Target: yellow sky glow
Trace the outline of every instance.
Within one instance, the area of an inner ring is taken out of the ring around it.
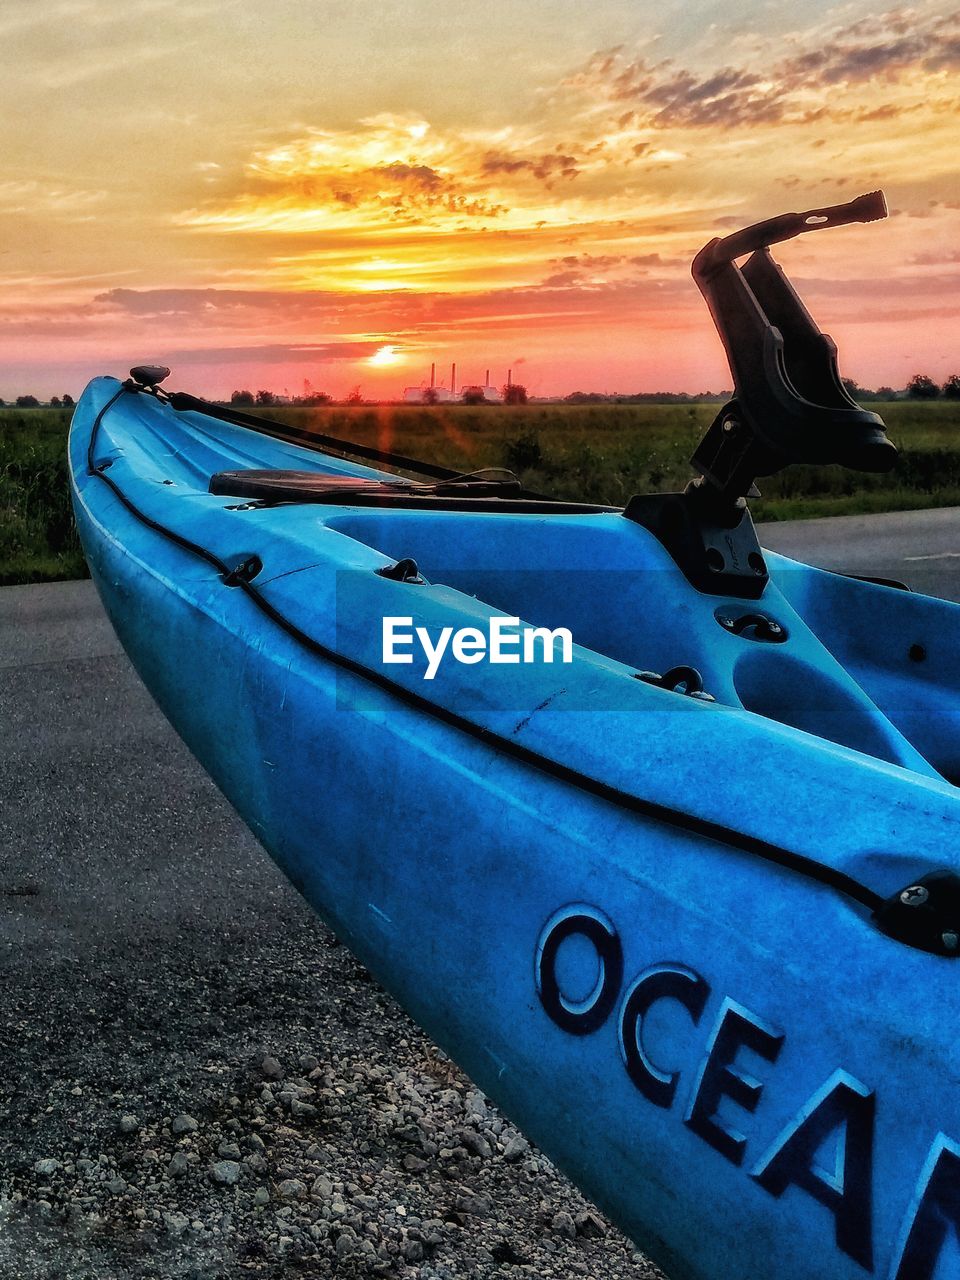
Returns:
[[[527,0],[527,7],[452,5],[425,0],[382,10],[371,27],[362,4],[318,27],[307,0],[283,0],[268,18],[249,1],[134,0],[122,15],[105,0],[57,0],[42,18],[27,0],[11,0],[0,20],[6,51],[0,173],[1,395],[74,391],[87,375],[150,358],[176,366],[178,384],[210,394],[226,394],[240,382],[297,390],[307,382],[340,393],[361,379],[368,395],[399,393],[399,378],[457,359],[467,380],[523,362],[525,380],[537,392],[720,388],[730,379],[689,271],[689,260],[705,240],[757,217],[841,200],[882,185],[892,210],[888,222],[793,242],[781,254],[823,324],[840,342],[845,369],[864,383],[900,385],[920,366],[940,379],[960,368],[959,18],[944,5],[923,0],[909,10],[815,3],[799,29],[794,15],[752,0],[718,23],[713,5],[600,0],[588,23],[575,0]],[[500,19],[511,29],[511,48],[477,63]]]
[[[371,356],[368,359],[368,364],[374,367],[380,367],[396,365],[402,361],[402,356],[395,345],[389,344],[381,347]]]

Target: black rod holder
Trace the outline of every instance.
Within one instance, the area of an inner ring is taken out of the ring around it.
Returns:
[[[882,418],[854,402],[840,378],[835,343],[820,330],[768,247],[811,231],[885,218],[888,209],[879,190],[842,204],[774,217],[709,242],[695,257],[691,273],[706,301],[724,347],[734,382],[734,397],[722,407],[690,460],[697,474],[684,493],[633,498],[624,513],[657,534],[690,581],[702,592],[760,597],[768,577],[745,500],[760,495],[754,481],[796,463],[843,466],[869,472],[888,472],[895,464],[898,452],[887,436]],[[741,268],[735,260],[750,255]]]

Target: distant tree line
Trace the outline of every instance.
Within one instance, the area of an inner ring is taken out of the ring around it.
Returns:
[[[236,407],[276,407],[280,406],[313,407],[336,403],[330,395],[324,392],[315,392],[291,398],[263,389],[254,392],[244,389],[234,390],[230,398],[230,404]],[[523,384],[509,383],[500,388],[504,404],[525,404],[529,401],[527,389]],[[466,404],[481,404],[488,403],[481,388],[469,388],[464,391],[462,402]],[[354,387],[340,403],[347,405],[360,405],[365,403],[360,387]],[[441,401],[435,387],[429,387],[424,390],[423,404],[435,404]]]
[[[229,401],[232,405],[238,407],[274,407],[278,405],[290,405],[300,407],[314,407],[332,403],[332,397],[324,392],[315,392],[292,398],[280,396],[268,390],[261,389],[254,393],[248,390],[234,390]]]
[[[578,391],[563,396],[563,402],[578,405],[599,404],[603,403],[642,404],[649,403],[670,404],[722,403],[732,397],[732,391],[726,392],[679,393],[667,392],[610,393]]]
[[[886,385],[873,389],[862,387],[853,379],[842,378],[843,386],[853,398],[859,401],[889,401],[905,398],[931,400],[940,397],[947,399],[960,399],[960,374],[951,374],[941,386],[926,374],[915,374],[905,388],[898,390]],[[650,403],[673,404],[721,403],[731,398],[732,392],[703,392],[698,394],[661,392],[625,394],[576,391],[563,398],[565,403],[576,404],[615,403]]]
[[[960,374],[953,374],[940,386],[928,375],[917,373],[908,383],[907,394],[910,398],[924,400],[933,400],[942,395],[945,399],[956,400],[960,399]]]
[[[902,390],[887,386],[871,389],[859,386],[853,379],[843,378],[843,383],[848,392],[858,401],[889,401],[905,398],[920,400],[960,400],[960,373],[953,373],[940,385],[928,374],[916,373]],[[675,393],[671,392],[606,393],[577,390],[562,398],[564,403],[575,405],[604,404],[680,404],[721,403],[731,398],[732,392]],[[233,391],[229,403],[237,407],[317,407],[337,403],[329,393],[320,391],[290,398],[265,389],[254,392],[242,389]],[[44,402],[31,394],[19,395],[12,403],[0,398],[0,407],[33,408],[43,407],[71,409],[76,405],[71,394],[65,393]],[[511,383],[500,388],[504,404],[528,404],[528,390],[523,384]],[[365,402],[359,387],[355,387],[339,404],[360,405]],[[478,394],[464,394],[464,403],[489,403]],[[436,403],[439,398],[429,387],[424,394],[424,403]]]
[[[34,396],[29,394],[18,396],[10,405],[11,407],[24,408],[34,408],[43,407],[44,403]],[[73,408],[75,404],[74,398],[66,393],[62,396],[54,396],[45,404],[49,407],[56,408]],[[8,407],[8,402],[0,397],[0,407]]]

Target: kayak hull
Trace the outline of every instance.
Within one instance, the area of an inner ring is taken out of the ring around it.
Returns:
[[[899,1280],[946,1275],[959,1190],[960,1076],[948,1027],[957,1008],[954,963],[883,937],[862,908],[825,885],[612,801],[425,710],[379,682],[311,651],[296,634],[272,624],[207,564],[141,522],[82,466],[95,412],[107,398],[102,387],[77,411],[72,444],[76,521],[97,588],[125,649],[166,716],[293,884],[428,1033],[675,1280],[744,1280],[767,1272],[774,1255],[778,1277],[883,1275]],[[828,815],[814,764],[810,796],[791,796],[792,823],[803,816],[825,842],[847,830],[867,835],[860,869],[886,848],[893,866],[876,880],[891,892],[951,837],[960,818],[954,793],[945,783],[841,748],[822,767],[839,795],[892,796],[886,814]],[[672,705],[638,713],[636,769],[659,769],[660,739],[685,732]],[[776,778],[801,786],[792,763],[810,735],[784,729],[781,765],[752,780],[758,807],[776,808]],[[589,719],[596,759],[622,715],[578,707],[565,712],[581,732]],[[274,603],[336,570],[315,568],[275,579]],[[339,609],[364,598],[348,562],[334,599]],[[181,528],[202,534],[205,509],[180,515]],[[685,763],[688,791],[709,762]],[[698,726],[718,708],[703,706],[685,718]],[[490,723],[506,724],[508,708],[497,704]]]

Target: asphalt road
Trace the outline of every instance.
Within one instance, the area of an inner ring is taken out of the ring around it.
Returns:
[[[5,967],[28,970],[84,959],[92,944],[107,941],[114,953],[176,938],[196,917],[196,894],[202,898],[204,917],[212,927],[224,919],[270,931],[277,915],[296,911],[300,903],[163,719],[121,650],[90,581],[0,588],[0,901],[18,908],[4,912],[0,948]]]
[[[89,581],[0,589],[0,976],[6,1001],[0,1027],[0,1220],[10,1192],[47,1203],[29,1181],[35,1160],[73,1150],[113,1150],[117,1108],[189,1109],[189,1095],[211,1058],[236,1066],[259,1045],[277,1053],[314,1051],[320,1031],[344,1058],[395,1022],[392,1043],[409,1044],[408,1057],[428,1052],[395,1009],[330,948],[333,940],[273,866],[163,720],[120,649]],[[935,511],[769,525],[760,532],[764,547],[840,571],[900,578],[911,586],[960,601],[960,511]],[[13,1232],[0,1245],[0,1273],[112,1276],[114,1261],[98,1269],[85,1246],[47,1272]],[[640,1274],[620,1236],[591,1242],[590,1275],[605,1278]],[[496,1214],[506,1230],[516,1190],[505,1179]],[[520,1212],[515,1224],[518,1239],[534,1230]],[[564,1242],[575,1268],[579,1240]],[[554,1274],[567,1274],[560,1253]],[[218,1245],[216,1267],[227,1258]],[[118,1274],[136,1274],[127,1262]]]
[[[960,602],[960,509],[945,508],[910,512],[766,524],[760,527],[760,541],[765,548],[825,568],[847,573],[896,579],[919,591]]]
[[[528,1264],[538,1276],[655,1280],[659,1275],[541,1155],[522,1141],[336,940],[275,868],[168,726],[118,646],[90,582],[0,588],[0,1276],[28,1280],[275,1280],[297,1275],[472,1280],[505,1275],[503,1261]],[[181,1116],[193,1117],[194,1130],[178,1131]],[[237,1184],[220,1185],[223,1167]]]

